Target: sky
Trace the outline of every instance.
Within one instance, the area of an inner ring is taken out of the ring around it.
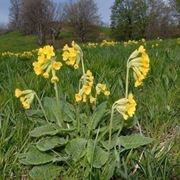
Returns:
[[[110,9],[113,4],[114,0],[95,0],[95,1],[97,4],[99,12],[99,14],[103,22],[107,24],[110,24],[110,19],[111,9]],[[8,23],[9,10],[10,0],[0,0],[0,24],[3,23]],[[68,2],[68,0],[53,0],[58,3],[59,2]]]

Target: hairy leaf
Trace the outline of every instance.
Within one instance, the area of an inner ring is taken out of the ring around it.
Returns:
[[[96,109],[93,114],[91,120],[90,118],[89,131],[90,131],[96,128],[101,120],[101,119],[103,116],[105,112],[107,105],[107,104],[108,103],[104,102],[100,104]]]
[[[97,168],[101,168],[106,162],[108,159],[108,152],[104,151],[101,147],[97,145],[94,148],[94,143],[91,139],[88,143],[87,148],[87,158],[89,163],[93,165],[93,167]]]
[[[62,171],[62,167],[53,165],[52,164],[48,164],[46,165],[36,166],[32,168],[32,169],[29,173],[30,177],[35,180],[52,180],[58,177],[59,176],[61,171]]]
[[[47,135],[55,135],[59,132],[58,131],[53,124],[49,124],[45,125],[42,126],[38,127],[37,127],[33,130],[30,132],[30,136],[35,137],[39,137]]]
[[[61,124],[63,123],[62,116],[62,105],[59,100],[59,102],[56,102],[58,101],[54,98],[45,97],[44,100],[44,108],[47,114],[48,119],[53,122],[57,122],[57,123],[61,122]]]
[[[48,137],[44,138],[37,142],[36,147],[41,151],[46,151],[54,148],[57,147],[65,145],[67,142],[68,141],[63,138],[61,138],[57,136],[52,136],[54,137]]]
[[[39,151],[35,146],[30,146],[30,147],[27,152],[23,154],[23,157],[22,155],[20,161],[22,164],[31,165],[37,165],[44,164],[50,162],[52,162],[54,158],[54,156],[52,154]]]
[[[141,146],[146,145],[150,143],[152,143],[152,142],[154,139],[147,137],[137,134],[133,135],[125,136],[120,136],[119,139],[119,144],[123,146],[126,149],[130,149],[137,148]]]
[[[87,144],[87,140],[82,138],[76,138],[72,140],[66,145],[66,149],[65,149],[68,154],[71,155],[73,160],[76,161],[77,161],[84,156],[85,152],[86,144]]]

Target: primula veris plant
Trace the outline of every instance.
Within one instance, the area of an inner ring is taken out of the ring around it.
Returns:
[[[135,86],[141,85],[146,76],[149,69],[149,58],[145,50],[142,46],[131,54],[127,62],[126,85],[125,95],[121,98],[113,103],[110,112],[108,109],[107,100],[111,94],[109,88],[105,83],[101,82],[96,83],[95,77],[90,69],[86,70],[84,60],[83,52],[79,45],[72,41],[71,47],[65,44],[62,54],[62,61],[56,61],[55,49],[51,46],[46,46],[38,50],[38,57],[37,61],[33,63],[34,71],[36,75],[40,75],[51,81],[55,91],[55,98],[49,97],[45,97],[41,100],[33,90],[25,90],[15,89],[15,96],[19,98],[24,108],[29,109],[35,97],[40,105],[41,110],[28,110],[27,115],[32,116],[34,115],[43,121],[37,124],[35,128],[29,133],[31,137],[34,137],[25,152],[20,155],[19,159],[21,163],[32,168],[29,173],[30,177],[34,179],[45,179],[49,180],[61,177],[64,179],[109,179],[114,175],[117,170],[121,171],[118,163],[122,152],[134,149],[152,142],[151,138],[145,137],[140,134],[120,135],[124,124],[124,120],[128,121],[128,119],[133,117],[136,111],[136,102],[133,94],[128,90],[129,78],[129,72],[132,70],[135,75]],[[82,74],[79,81],[79,88],[74,96],[73,102],[67,102],[64,97],[59,97],[57,85],[59,78],[55,73],[62,68],[63,61],[67,66],[72,66],[76,69],[82,69]],[[96,99],[103,94],[106,101],[100,102]],[[120,114],[118,120],[116,114]]]

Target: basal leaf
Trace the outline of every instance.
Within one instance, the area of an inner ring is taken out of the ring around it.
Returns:
[[[101,119],[103,116],[106,110],[107,104],[108,103],[104,102],[102,103],[98,106],[94,112],[90,121],[89,128],[90,131],[96,128],[101,120]]]
[[[72,140],[66,145],[66,149],[65,149],[67,153],[71,156],[74,161],[77,161],[84,156],[85,152],[86,144],[87,144],[87,140],[82,138],[76,138]]]
[[[126,149],[130,149],[137,148],[141,146],[146,145],[150,143],[152,143],[152,142],[154,139],[147,137],[137,134],[133,135],[125,136],[120,136],[119,139],[119,144],[123,146]]]
[[[65,145],[67,142],[68,141],[63,138],[61,138],[57,136],[52,136],[54,137],[47,137],[42,139],[37,142],[36,147],[41,151],[46,151],[54,148],[57,147]]]
[[[50,162],[52,162],[54,158],[54,156],[52,154],[39,151],[35,146],[30,146],[30,147],[26,153],[24,153],[23,157],[22,155],[20,161],[22,164],[31,165],[37,165],[44,164]]]
[[[36,166],[32,168],[30,172],[29,173],[30,177],[35,180],[52,180],[58,177],[59,176],[61,171],[62,171],[62,167],[50,164],[45,165],[37,166]]]
[[[61,122],[61,124],[63,123],[62,116],[62,105],[59,100],[59,102],[56,102],[58,101],[54,98],[46,97],[44,99],[44,108],[46,112],[48,119],[53,122]]]
[[[30,136],[35,137],[39,137],[47,135],[54,135],[58,133],[59,132],[55,127],[53,124],[46,124],[48,125],[39,126],[41,127],[36,127],[34,130],[30,131]]]
[[[101,168],[106,162],[108,159],[108,152],[107,152],[100,147],[101,146],[96,145],[94,149],[94,143],[91,139],[89,142],[88,140],[87,151],[87,158],[89,163],[93,165],[93,167],[97,168]]]

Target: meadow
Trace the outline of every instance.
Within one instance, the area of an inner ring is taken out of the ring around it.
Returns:
[[[105,82],[111,93],[109,97],[100,97],[98,101],[101,102],[106,100],[108,109],[111,109],[113,102],[123,96],[125,92],[125,84],[126,62],[130,54],[141,45],[144,45],[150,58],[150,70],[147,77],[144,82],[142,87],[134,88],[133,77],[130,81],[129,88],[136,96],[137,108],[135,115],[127,126],[123,127],[122,134],[127,135],[133,133],[138,133],[140,128],[141,133],[146,136],[155,139],[151,144],[137,148],[127,150],[119,160],[119,166],[118,170],[114,172],[114,179],[178,179],[180,174],[179,165],[180,154],[179,149],[179,136],[180,129],[179,125],[180,115],[180,108],[179,104],[180,98],[180,45],[178,39],[161,40],[157,39],[152,41],[140,41],[136,44],[131,42],[126,45],[122,42],[112,45],[107,45],[91,47],[87,45],[80,44],[84,54],[84,60],[85,68],[91,70],[95,78],[95,82]],[[16,88],[35,90],[41,99],[46,96],[50,97],[54,97],[54,89],[52,84],[44,78],[35,75],[32,64],[37,58],[37,53],[36,52],[29,58],[19,58],[16,56],[0,56],[0,179],[17,179],[22,177],[27,178],[29,169],[19,162],[19,157],[27,148],[29,144],[34,143],[34,139],[28,133],[41,123],[41,116],[37,116],[37,110],[41,110],[37,101],[33,103],[31,110],[24,110],[14,94]],[[68,102],[74,104],[74,96],[77,92],[79,84],[78,83],[82,72],[73,68],[63,64],[63,68],[57,74],[60,80],[58,86],[59,96]],[[0,50],[1,53],[8,50],[14,52],[18,52],[29,51],[37,48],[34,37],[21,37],[16,41],[13,34],[13,41],[8,39],[10,37],[2,37],[6,40],[0,42]],[[62,50],[56,49],[58,60],[62,62]],[[24,46],[22,38],[29,42]],[[138,164],[139,168],[133,173],[134,168]],[[93,173],[99,173],[94,170]],[[99,177],[97,175],[92,177]]]

